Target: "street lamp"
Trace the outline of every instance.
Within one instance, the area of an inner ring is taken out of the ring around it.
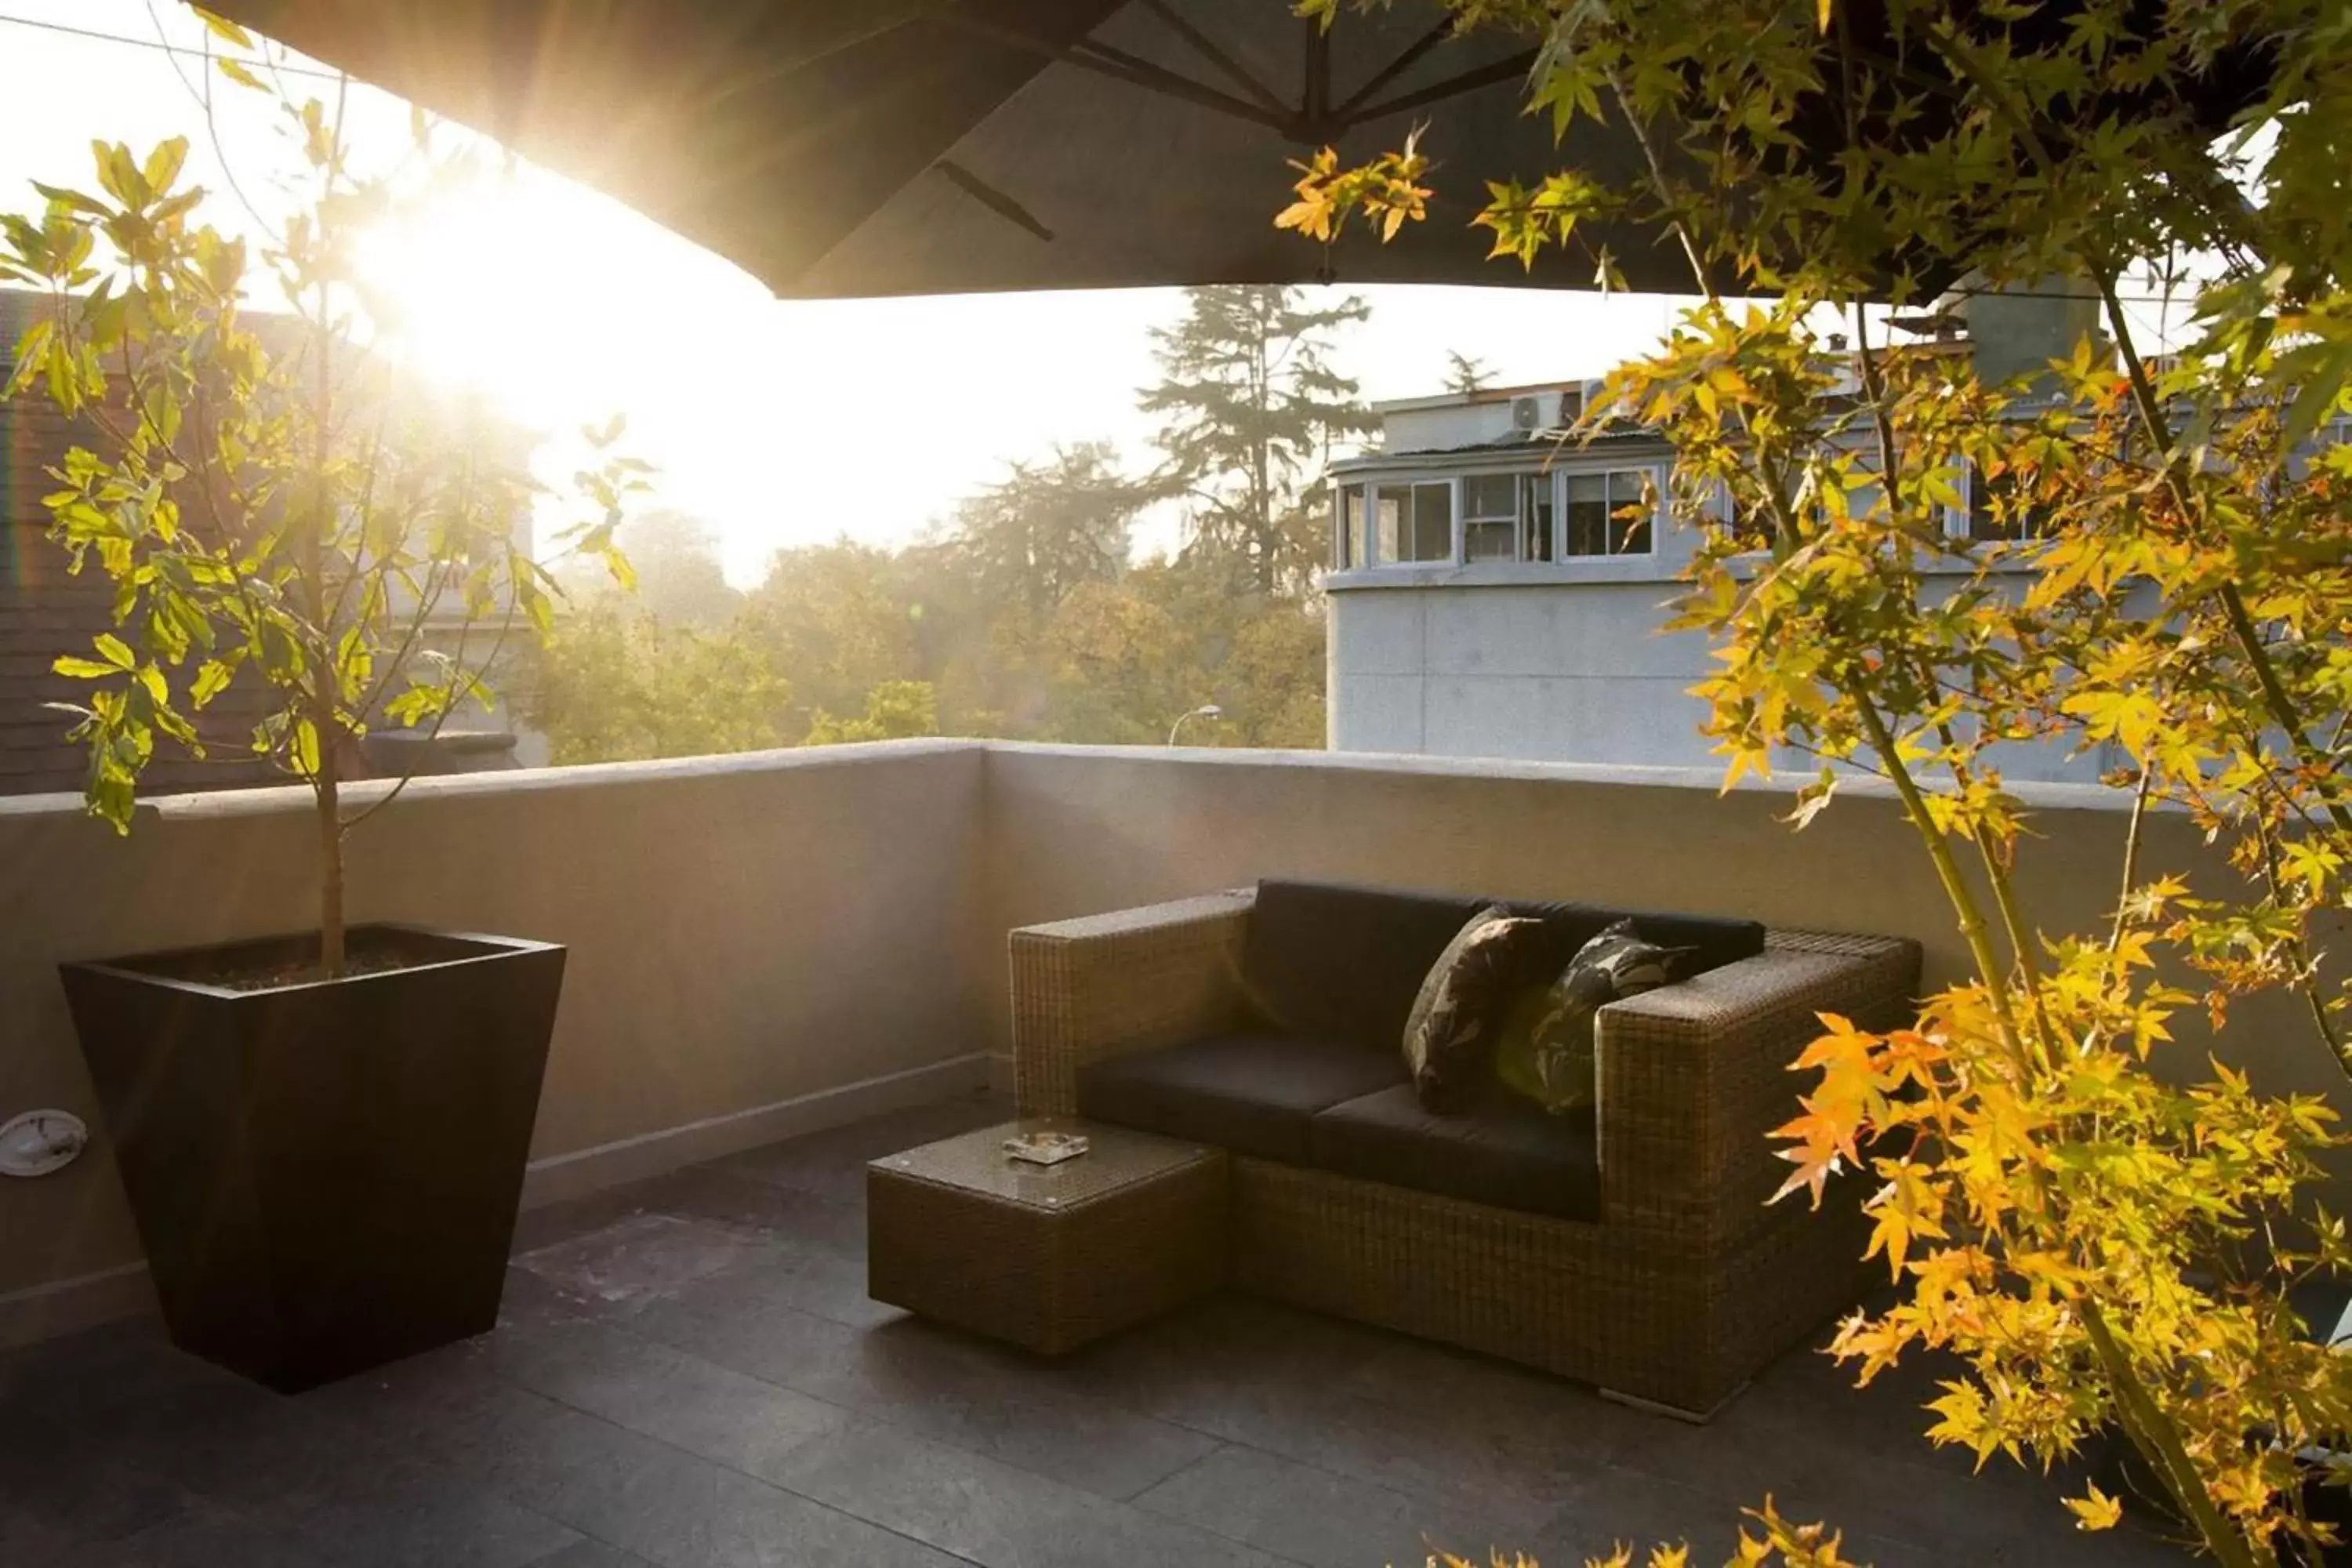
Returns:
[[[1167,744],[1172,748],[1179,744],[1179,732],[1185,722],[1195,718],[1213,720],[1223,718],[1222,709],[1218,704],[1212,703],[1201,706],[1181,716],[1171,726]]]

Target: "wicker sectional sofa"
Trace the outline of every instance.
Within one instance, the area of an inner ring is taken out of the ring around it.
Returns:
[[[1767,1135],[1793,1113],[1801,1081],[1786,1070],[1826,1010],[1882,1028],[1906,1023],[1918,984],[1919,948],[1906,940],[1770,930],[1748,922],[1636,913],[1637,929],[1654,940],[1698,946],[1705,969],[1683,983],[1603,1007],[1597,1029],[1597,1105],[1588,1120],[1484,1106],[1462,1117],[1433,1118],[1414,1105],[1395,1042],[1421,974],[1482,898],[1267,881],[1258,888],[1016,930],[1010,936],[1016,1096],[1024,1116],[1080,1116],[1222,1145],[1232,1154],[1230,1280],[1242,1289],[1531,1364],[1680,1415],[1708,1416],[1761,1367],[1856,1299],[1865,1286],[1859,1182],[1836,1183],[1822,1210],[1765,1203],[1786,1173]],[[1512,905],[1555,926],[1564,953],[1621,912],[1576,904]]]

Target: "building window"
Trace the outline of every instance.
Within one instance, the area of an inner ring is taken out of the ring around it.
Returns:
[[[1367,521],[1364,489],[1360,487],[1348,486],[1339,490],[1339,518],[1338,526],[1334,563],[1339,570],[1348,570],[1367,564]]]
[[[1445,563],[1454,559],[1452,485],[1443,482],[1379,486],[1374,493],[1375,550],[1378,563]]]
[[[1654,545],[1651,514],[1654,508],[1654,495],[1648,473],[1643,470],[1613,470],[1605,472],[1574,473],[1567,477],[1566,535],[1562,552],[1567,557],[1649,553]]]
[[[1469,475],[1462,480],[1462,503],[1465,562],[1519,560],[1519,475]]]
[[[1555,558],[1555,489],[1553,477],[1548,473],[1521,477],[1523,539],[1521,559],[1533,562],[1549,562]]]

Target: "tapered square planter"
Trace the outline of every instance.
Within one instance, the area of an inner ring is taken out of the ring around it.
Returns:
[[[350,931],[354,972],[341,979],[232,990],[217,975],[297,969],[318,952],[315,933],[60,967],[61,976],[173,1339],[184,1349],[284,1392],[295,1392],[488,1330],[495,1324],[560,991],[565,953],[558,945],[379,924]]]

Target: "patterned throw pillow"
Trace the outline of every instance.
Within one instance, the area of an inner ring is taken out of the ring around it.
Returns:
[[[1618,921],[1587,942],[1551,985],[1528,989],[1511,1004],[1496,1047],[1496,1069],[1505,1087],[1558,1114],[1590,1107],[1596,1099],[1594,1039],[1597,1011],[1608,1003],[1658,988],[1684,978],[1696,948],[1661,948],[1636,936],[1630,918]]]
[[[1404,1026],[1403,1049],[1419,1100],[1428,1110],[1441,1112],[1455,1109],[1485,1079],[1504,1009],[1525,979],[1530,945],[1541,939],[1541,921],[1509,916],[1500,908],[1489,908],[1474,916],[1451,940],[1424,979]]]

